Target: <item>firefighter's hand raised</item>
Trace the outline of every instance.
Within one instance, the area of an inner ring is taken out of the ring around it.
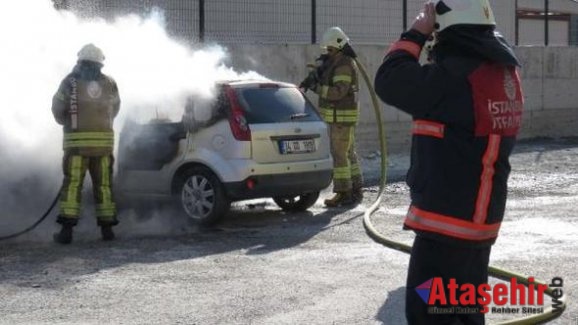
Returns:
[[[422,11],[415,19],[411,27],[411,29],[415,30],[419,32],[424,35],[428,36],[432,34],[435,29],[435,5],[431,2],[427,2],[424,6]]]

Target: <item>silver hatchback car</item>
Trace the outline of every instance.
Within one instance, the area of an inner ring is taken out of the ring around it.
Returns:
[[[332,174],[332,159],[327,128],[311,103],[293,84],[267,81],[244,81],[220,82],[217,86],[217,97],[210,105],[211,117],[202,121],[197,121],[191,111],[186,109],[181,122],[152,121],[146,124],[126,123],[120,134],[116,188],[122,202],[126,202],[174,199],[189,217],[201,224],[209,225],[217,222],[229,212],[231,202],[259,198],[271,198],[285,211],[303,211],[315,204],[321,190],[330,185]]]

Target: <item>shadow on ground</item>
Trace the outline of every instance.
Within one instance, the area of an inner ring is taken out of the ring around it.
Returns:
[[[379,310],[375,318],[382,323],[387,325],[392,324],[399,325],[403,325],[407,324],[405,318],[405,314],[404,310],[405,306],[405,287],[400,287],[396,289],[388,292],[387,298],[383,305]]]
[[[136,264],[163,263],[181,260],[187,260],[239,250],[239,255],[251,255],[266,254],[300,245],[326,229],[336,215],[344,212],[340,209],[328,210],[315,214],[308,212],[288,214],[278,209],[266,209],[260,210],[250,209],[232,212],[226,220],[217,227],[211,228],[190,227],[188,233],[176,236],[156,235],[128,238],[122,237],[112,242],[103,242],[99,240],[78,238],[68,247],[50,243],[12,242],[0,243],[0,282],[14,282],[16,286],[30,287],[31,283],[46,288],[55,288],[74,284],[75,278],[128,264]]]

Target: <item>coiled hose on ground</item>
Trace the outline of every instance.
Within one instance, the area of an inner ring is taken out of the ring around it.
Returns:
[[[369,237],[376,242],[389,248],[410,254],[411,252],[411,246],[389,239],[380,233],[374,226],[371,221],[371,217],[381,204],[382,196],[385,190],[387,171],[387,152],[385,132],[382,122],[381,113],[378,100],[375,91],[364,67],[358,59],[352,49],[344,52],[355,60],[359,71],[367,86],[372,102],[378,127],[378,132],[381,155],[381,168],[379,188],[375,201],[365,210],[363,218],[363,225]],[[499,323],[501,325],[529,325],[545,323],[550,321],[560,316],[566,307],[566,296],[556,297],[560,304],[555,312],[552,306],[545,308],[542,313]],[[491,277],[507,281],[515,278],[517,282],[528,286],[529,282],[529,277],[495,267],[489,266],[488,270]],[[553,288],[548,287],[544,294],[554,298]],[[547,284],[541,281],[534,281],[535,284]]]

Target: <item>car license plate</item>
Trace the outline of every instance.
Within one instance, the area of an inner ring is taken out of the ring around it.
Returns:
[[[314,139],[304,139],[300,140],[285,140],[279,141],[280,152],[283,154],[287,154],[308,153],[315,152],[316,148],[315,147],[315,143]]]

